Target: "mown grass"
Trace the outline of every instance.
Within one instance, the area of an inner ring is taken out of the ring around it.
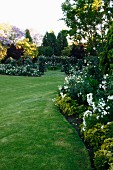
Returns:
[[[44,76],[36,78],[37,77],[22,77],[4,76],[0,76],[0,170],[91,170],[89,158],[87,151],[85,147],[74,128],[71,126],[59,112],[52,101],[52,99],[56,97],[57,93],[57,86],[62,84],[64,80],[64,74],[58,71],[47,71]]]

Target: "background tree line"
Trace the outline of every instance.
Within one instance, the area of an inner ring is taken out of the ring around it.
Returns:
[[[38,47],[38,49],[39,55],[50,56],[54,55],[58,56],[62,55],[62,50],[63,52],[64,48],[68,46],[67,36],[67,32],[66,30],[62,30],[58,33],[57,37],[53,31],[49,32],[46,32],[46,33],[43,38],[41,46]]]

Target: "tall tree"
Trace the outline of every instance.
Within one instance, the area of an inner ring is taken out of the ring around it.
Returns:
[[[45,36],[43,38],[42,45],[45,47],[51,47],[53,51],[53,54],[57,55],[57,40],[55,35],[53,31],[52,32],[48,33],[50,32],[46,32]]]
[[[28,38],[30,40],[28,41],[32,43],[33,41],[31,36],[30,33],[29,29],[26,29],[25,32],[25,38]]]
[[[109,30],[107,34],[107,38],[106,43],[104,47],[104,51],[101,53],[100,58],[100,65],[104,74],[106,73],[110,73],[113,74],[113,23]]]
[[[70,29],[69,32],[72,37],[74,37],[74,39],[80,42],[82,39],[86,39],[89,43],[92,48],[97,48],[97,44],[100,42],[102,45],[102,47],[105,39],[106,33],[106,32],[111,24],[111,22],[113,18],[113,10],[112,5],[113,1],[111,0],[76,0],[78,1],[72,0],[65,0],[65,1],[62,5],[62,9],[64,14],[64,18],[63,18],[65,22]]]
[[[57,45],[58,51],[58,55],[61,55],[62,51],[63,49],[64,51],[64,48],[68,46],[68,42],[66,36],[67,38],[67,34],[66,30],[63,30],[59,32],[57,38]]]

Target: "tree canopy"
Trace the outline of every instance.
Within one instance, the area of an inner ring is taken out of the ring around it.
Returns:
[[[100,43],[103,48],[104,39],[105,41],[107,31],[109,27],[111,24],[113,17],[113,6],[112,8],[113,1],[111,0],[76,0],[78,1],[72,0],[65,0],[65,1],[62,5],[62,10],[64,15],[63,19],[68,27],[69,27],[69,33],[71,37],[75,40],[79,42],[84,39],[85,40],[89,43],[91,48],[97,48],[97,44],[99,44]]]
[[[64,48],[68,46],[67,35],[67,34],[66,30],[62,30],[58,33],[57,37],[53,31],[51,32],[46,32],[46,33],[43,38],[42,43],[42,44],[39,48],[39,54],[44,54],[42,55],[49,56],[54,55],[58,56],[62,54],[62,50],[64,50]]]
[[[61,30],[58,34],[57,38],[57,42],[58,54],[56,55],[61,55],[62,51],[63,49],[64,51],[64,48],[68,46],[67,35],[67,31],[65,30]]]

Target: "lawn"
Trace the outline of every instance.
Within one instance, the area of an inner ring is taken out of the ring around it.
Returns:
[[[90,162],[89,158],[88,153],[85,147],[74,128],[66,121],[62,114],[58,110],[51,99],[56,98],[58,86],[64,83],[64,74],[59,71],[48,71],[41,77],[24,77],[4,76],[0,76],[0,170],[91,170]]]

